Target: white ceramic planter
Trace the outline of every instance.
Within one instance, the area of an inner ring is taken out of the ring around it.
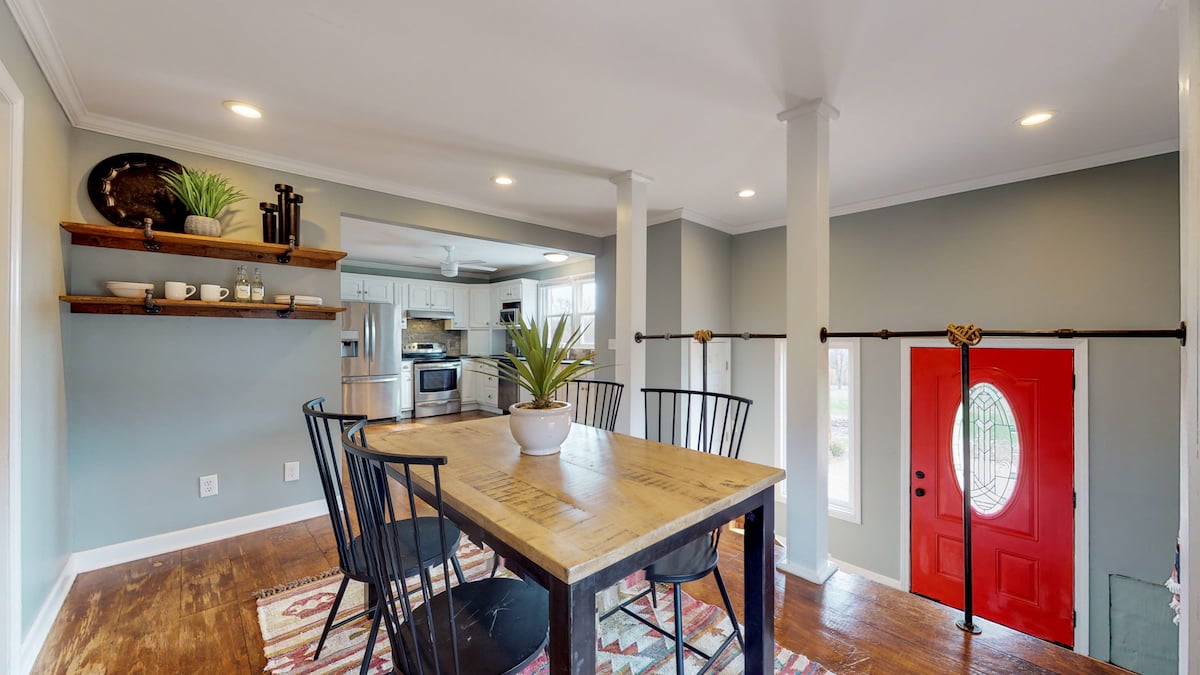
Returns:
[[[573,404],[567,403],[561,407],[541,410],[521,408],[516,404],[510,405],[510,430],[514,438],[520,446],[523,454],[534,455],[548,455],[560,452],[562,443],[567,437],[571,429],[573,414]]]

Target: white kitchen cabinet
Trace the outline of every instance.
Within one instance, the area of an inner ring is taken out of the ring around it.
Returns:
[[[450,328],[453,330],[466,330],[470,325],[470,317],[469,286],[460,284],[450,284],[453,300],[453,305],[454,319],[451,320]]]
[[[498,322],[499,315],[493,297],[492,288],[488,285],[477,285],[469,287],[469,327],[473,329],[489,328]]]
[[[487,410],[494,412],[500,412],[497,405],[498,399],[498,378],[496,372],[495,366],[486,362],[478,361],[478,368],[481,372],[479,384],[478,401],[481,408]]]
[[[400,391],[400,409],[402,413],[412,413],[414,406],[413,373],[413,361],[404,360],[401,366]]]
[[[500,311],[505,303],[520,302],[521,315],[527,320],[536,320],[538,316],[537,308],[538,304],[538,281],[529,279],[519,279],[493,285],[494,293],[494,322],[491,328],[503,328],[499,321]]]
[[[481,380],[482,376],[479,372],[479,361],[472,359],[464,359],[463,364],[460,395],[462,400],[462,405],[475,404],[479,403],[479,396]]]
[[[497,353],[492,343],[492,331],[484,329],[472,329],[467,331],[467,342],[463,353],[471,355],[491,355]]]
[[[453,311],[453,293],[450,285],[437,282],[412,281],[408,283],[408,309],[424,309],[444,311]]]
[[[341,278],[341,300],[393,304],[395,300],[395,279],[391,277],[348,273],[342,273]]]

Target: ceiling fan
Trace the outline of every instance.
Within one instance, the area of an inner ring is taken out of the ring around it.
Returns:
[[[449,277],[457,277],[460,268],[464,269],[488,272],[495,272],[498,268],[480,264],[487,261],[482,260],[455,260],[454,255],[455,245],[443,245],[441,246],[446,252],[445,260],[437,261],[435,259],[419,256],[423,259],[440,263],[440,272],[442,276]]]

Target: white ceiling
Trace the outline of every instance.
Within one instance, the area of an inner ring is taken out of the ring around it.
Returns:
[[[1176,11],[1171,0],[1006,0],[1002,2],[947,2],[943,0],[655,0],[468,2],[216,0],[194,3],[147,3],[142,0],[8,0],[70,117],[80,126],[592,234],[613,232],[615,190],[607,178],[629,168],[655,178],[648,192],[652,220],[682,208],[698,220],[736,233],[776,221],[784,215],[784,127],[776,113],[820,96],[842,112],[831,131],[831,196],[835,214],[1166,151],[1177,147]],[[235,118],[220,106],[228,98],[260,104],[266,116],[257,123]],[[1040,107],[1057,109],[1060,116],[1042,127],[1023,130],[1013,120]],[[499,189],[488,178],[511,173],[516,185]],[[751,201],[735,197],[747,185],[759,191]]]
[[[471,238],[435,231],[395,225],[346,216],[341,218],[340,247],[347,252],[347,262],[356,263],[364,262],[377,263],[390,268],[412,268],[435,274],[439,273],[440,263],[446,256],[445,246],[455,246],[454,257],[458,261],[483,260],[485,266],[498,268],[494,273],[460,268],[460,276],[485,278],[506,276],[544,268],[561,266],[593,259],[591,255],[552,249]],[[550,263],[543,257],[546,252],[568,253],[569,257],[565,262]]]

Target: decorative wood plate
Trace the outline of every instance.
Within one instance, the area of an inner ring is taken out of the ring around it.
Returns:
[[[125,153],[108,157],[97,164],[88,176],[87,190],[92,203],[107,220],[118,226],[143,228],[143,218],[151,218],[155,229],[160,231],[183,232],[183,225],[188,213],[158,174],[165,170],[180,171],[182,166],[173,160],[147,153]]]

